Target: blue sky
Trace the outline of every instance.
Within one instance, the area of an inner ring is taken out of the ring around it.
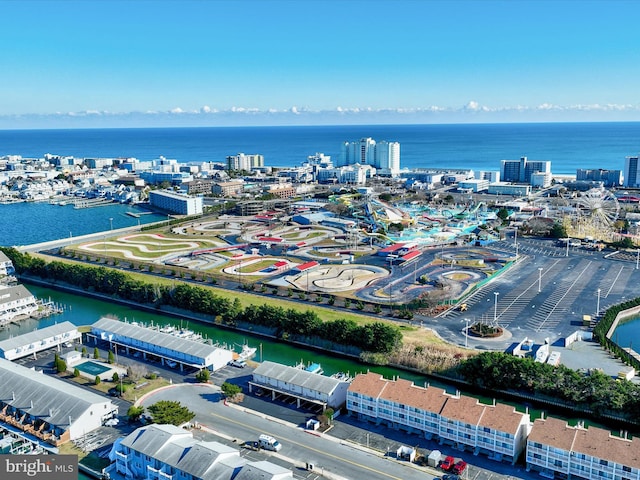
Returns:
[[[382,0],[203,1],[113,0],[58,1],[0,0],[0,71],[0,128],[123,126],[417,123],[640,120],[640,37],[636,23],[640,17],[640,2],[633,0],[588,1]]]

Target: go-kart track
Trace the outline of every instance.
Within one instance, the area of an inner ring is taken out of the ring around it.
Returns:
[[[192,223],[173,228],[170,234],[137,233],[91,241],[77,246],[79,250],[94,255],[150,262],[160,265],[214,273],[226,276],[228,282],[255,283],[309,292],[336,295],[398,308],[419,297],[431,298],[434,303],[449,301],[452,307],[440,313],[415,315],[413,322],[433,329],[447,341],[483,348],[503,350],[514,341],[527,337],[537,342],[555,341],[587,326],[583,324],[583,315],[595,316],[609,306],[637,296],[634,288],[640,281],[640,274],[634,262],[605,258],[605,253],[575,248],[568,250],[551,241],[519,239],[518,244],[512,240],[494,242],[487,247],[443,245],[418,247],[419,254],[409,261],[377,254],[389,242],[375,243],[367,233],[316,225],[303,226],[289,223],[263,223],[242,216],[208,222]],[[483,340],[465,336],[465,327],[476,322],[499,325],[506,334],[497,339]],[[465,312],[458,307],[464,303]]]

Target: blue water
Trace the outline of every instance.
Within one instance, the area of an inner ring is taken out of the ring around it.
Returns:
[[[468,168],[476,170],[498,170],[502,159],[517,159],[524,155],[533,160],[550,160],[555,174],[575,174],[577,168],[600,168],[623,169],[625,156],[638,155],[640,148],[640,122],[613,122],[609,123],[558,123],[512,124],[329,126],[174,128],[140,129],[14,130],[0,130],[0,155],[13,154],[29,157],[41,157],[46,153],[84,157],[135,157],[141,160],[151,160],[162,156],[183,162],[224,161],[226,157],[240,152],[265,155],[265,164],[272,166],[296,166],[318,151],[337,159],[341,142],[358,140],[363,137],[401,142],[401,168]]]
[[[143,214],[138,218],[131,217],[125,212],[148,212],[131,206],[116,204],[92,208],[75,209],[71,204],[63,206],[53,205],[46,202],[38,203],[22,203],[0,205],[0,246],[13,246],[26,245],[103,231],[137,225],[164,220],[167,216],[154,214]]]

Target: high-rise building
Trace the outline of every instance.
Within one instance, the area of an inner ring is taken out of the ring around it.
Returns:
[[[264,167],[264,159],[263,155],[257,154],[249,154],[239,153],[236,155],[227,157],[227,170],[241,170],[250,171],[254,168]]]
[[[623,174],[621,170],[593,169],[577,169],[576,176],[576,181],[587,181],[602,182],[605,187],[616,187],[622,185]]]
[[[371,166],[376,168],[377,174],[393,176],[397,175],[400,171],[400,144],[396,142],[381,141],[378,143],[370,137],[367,137],[355,142],[344,142],[341,146],[341,153],[337,166],[346,166],[358,164]]]
[[[624,181],[623,186],[625,187],[636,188],[640,187],[640,168],[639,156],[631,156],[625,158]]]
[[[518,160],[502,160],[501,165],[501,180],[505,182],[525,183],[529,184],[533,173],[551,173],[551,161],[532,161],[527,159],[527,157],[522,157]]]

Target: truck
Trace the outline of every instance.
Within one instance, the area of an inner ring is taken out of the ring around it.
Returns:
[[[441,462],[440,467],[443,471],[448,471],[454,466],[455,462],[455,461],[454,457],[450,456],[446,456],[446,458]]]
[[[270,435],[262,434],[258,440],[258,444],[260,448],[267,450],[278,452],[281,448],[282,445],[278,442],[279,441]]]

